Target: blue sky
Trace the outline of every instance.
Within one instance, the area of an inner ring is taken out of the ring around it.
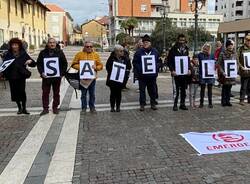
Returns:
[[[41,0],[41,2],[46,3],[55,3],[59,5],[71,14],[74,19],[75,22],[80,24],[84,22],[88,19],[92,19],[98,16],[108,15],[108,0]],[[213,10],[215,0],[208,0],[209,5],[209,9],[210,11]]]

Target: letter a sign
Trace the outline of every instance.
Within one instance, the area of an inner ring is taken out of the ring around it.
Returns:
[[[111,74],[110,79],[110,80],[115,81],[121,83],[125,82],[124,81],[125,73],[126,69],[126,65],[125,64],[117,63],[119,62],[114,62],[113,65]]]
[[[155,56],[153,55],[145,55],[147,56],[142,56],[142,73],[145,74],[155,74],[156,72],[156,63]]]
[[[88,60],[81,60],[80,63],[80,79],[94,79],[95,77],[95,72],[93,67],[94,65],[94,61]]]
[[[215,60],[202,60],[202,78],[204,79],[208,79],[215,78]]]
[[[250,70],[250,53],[245,53],[243,54],[244,58],[244,66],[245,70]]]
[[[188,73],[188,67],[189,63],[188,56],[176,56],[175,59],[175,67],[176,75],[187,75]]]
[[[47,78],[60,77],[59,61],[59,58],[57,57],[53,57],[55,58],[44,58],[44,70],[45,76],[49,77]]]
[[[226,78],[237,78],[237,61],[235,60],[225,60],[224,63],[224,69],[226,76]]]

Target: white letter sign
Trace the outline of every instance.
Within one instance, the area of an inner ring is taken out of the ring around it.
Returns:
[[[215,60],[202,60],[202,78],[204,79],[208,79],[215,78]]]
[[[6,69],[12,64],[15,59],[11,59],[11,60],[4,61],[0,67],[0,72],[2,72]]]
[[[225,60],[224,63],[224,69],[226,76],[226,78],[237,78],[237,61],[235,60]]]
[[[80,79],[95,79],[96,75],[95,77],[95,72],[93,67],[95,62],[90,60],[81,60],[80,63]]]
[[[232,131],[210,132],[205,133],[195,132],[191,132],[183,134],[179,134],[200,154],[198,155],[208,154],[212,154],[230,152],[249,150],[250,150],[250,131],[238,130],[233,131],[232,129]]]
[[[49,78],[56,77],[60,77],[59,61],[59,58],[57,57],[53,57],[55,58],[44,58],[44,72],[45,76],[47,76]]]
[[[176,56],[175,59],[175,71],[177,76],[180,75],[187,75],[188,73],[188,67],[189,63],[188,56]]]
[[[142,59],[142,73],[145,74],[155,74],[156,72],[156,63],[155,56],[153,55],[144,55],[146,56],[142,56],[141,61]]]
[[[119,62],[114,62],[112,68],[111,77],[110,75],[110,80],[115,81],[121,83],[125,82],[124,81],[125,73],[126,69],[126,65],[125,64],[117,63]]]
[[[245,70],[250,70],[250,53],[248,52],[249,53],[245,53],[243,54],[244,58],[244,66]]]

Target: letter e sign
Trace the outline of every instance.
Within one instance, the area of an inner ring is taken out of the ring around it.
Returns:
[[[156,74],[156,63],[155,56],[153,55],[144,55],[146,56],[142,56],[141,61],[142,59],[142,73],[145,74]]]

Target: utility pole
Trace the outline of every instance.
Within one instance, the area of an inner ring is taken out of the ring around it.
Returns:
[[[168,0],[162,0],[163,4],[163,51],[165,54],[166,50],[166,21],[167,13],[166,8],[170,7],[168,5]]]
[[[195,13],[194,15],[195,17],[195,37],[194,48],[194,52],[196,52],[198,47],[198,10],[201,10],[204,5],[205,7],[206,0],[193,0],[193,1],[191,5],[191,11]],[[193,10],[193,4],[195,5]],[[200,3],[201,5],[199,6],[198,4]]]

